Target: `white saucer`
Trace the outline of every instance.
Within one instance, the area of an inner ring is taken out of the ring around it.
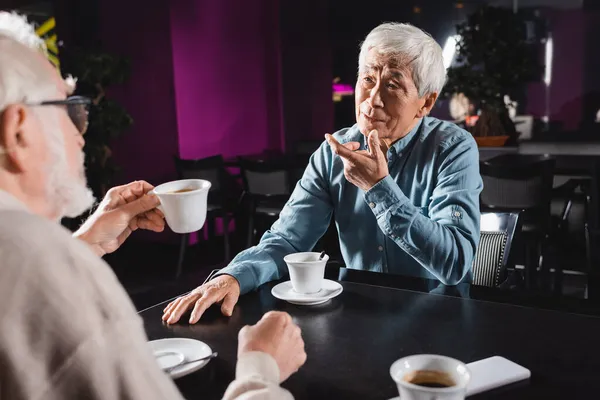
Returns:
[[[212,354],[212,349],[204,342],[192,339],[182,338],[170,338],[150,341],[149,344],[159,366],[164,370],[193,359],[201,358]],[[174,368],[168,373],[172,378],[176,379],[194,372],[204,367],[210,360],[206,360],[178,366]]]
[[[324,279],[322,284],[322,288],[319,292],[310,294],[302,294],[295,292],[290,281],[283,282],[273,287],[271,292],[274,297],[288,302],[292,304],[308,306],[322,304],[342,293],[343,289],[342,285],[335,281]]]

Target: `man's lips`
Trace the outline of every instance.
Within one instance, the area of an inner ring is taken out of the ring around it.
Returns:
[[[378,119],[376,118],[370,117],[367,115],[363,113],[362,112],[363,117],[367,119],[369,122],[374,123],[385,123],[386,121],[382,119]]]

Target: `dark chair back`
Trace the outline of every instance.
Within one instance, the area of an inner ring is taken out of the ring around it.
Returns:
[[[311,156],[319,147],[322,144],[323,140],[301,140],[295,143],[293,151],[298,155],[307,157],[307,158]]]
[[[223,157],[220,155],[213,156],[201,159],[182,159],[176,156],[173,156],[179,179],[203,179],[211,182],[211,191],[220,191],[220,185],[222,178],[221,174],[225,170]]]
[[[507,268],[512,262],[511,251],[519,220],[519,213],[512,212],[510,213],[482,213],[480,221],[480,240],[473,264],[473,284],[481,286],[497,287],[503,282],[507,274]]]
[[[211,181],[210,193],[208,199],[209,204],[217,204],[229,209],[237,201],[239,190],[236,186],[232,176],[226,171],[224,160],[221,155],[217,155],[201,159],[182,159],[176,156],[173,156],[179,179],[201,179]]]
[[[256,160],[239,157],[238,161],[242,178],[243,186],[245,193],[254,196],[262,197],[283,196],[289,196],[291,192],[290,165],[283,160]]]
[[[484,186],[480,196],[482,209],[492,211],[525,210],[524,218],[532,221],[540,229],[545,231],[549,228],[550,220],[550,206],[551,202],[555,160],[549,157],[514,154],[505,154],[480,163],[480,172]]]

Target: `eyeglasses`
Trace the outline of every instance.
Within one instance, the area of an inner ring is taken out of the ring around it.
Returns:
[[[82,135],[86,133],[89,123],[88,119],[89,113],[89,108],[92,103],[92,99],[82,96],[72,96],[62,100],[45,101],[29,105],[36,106],[65,106],[69,117],[75,126]]]

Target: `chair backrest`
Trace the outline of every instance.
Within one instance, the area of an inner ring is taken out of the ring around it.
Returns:
[[[509,213],[482,213],[480,223],[480,240],[473,264],[473,279],[472,284],[482,286],[496,287],[500,285],[504,279],[511,255],[512,244],[516,233],[519,220],[519,213],[513,212]]]
[[[217,155],[201,159],[182,159],[174,155],[174,160],[177,172],[180,179],[203,179],[211,182],[211,192],[217,192],[221,191],[224,178],[224,174],[226,174],[223,157],[221,155]]]
[[[484,186],[480,196],[482,205],[487,208],[508,209],[538,209],[549,212],[552,189],[555,160],[549,157],[514,154],[505,154],[480,163],[480,172]]]
[[[301,140],[295,143],[293,151],[298,155],[310,156],[319,148],[323,141],[324,140]]]
[[[265,196],[284,195],[289,195],[291,192],[290,165],[283,160],[255,160],[239,157],[238,160],[239,165],[245,192],[251,195]]]

